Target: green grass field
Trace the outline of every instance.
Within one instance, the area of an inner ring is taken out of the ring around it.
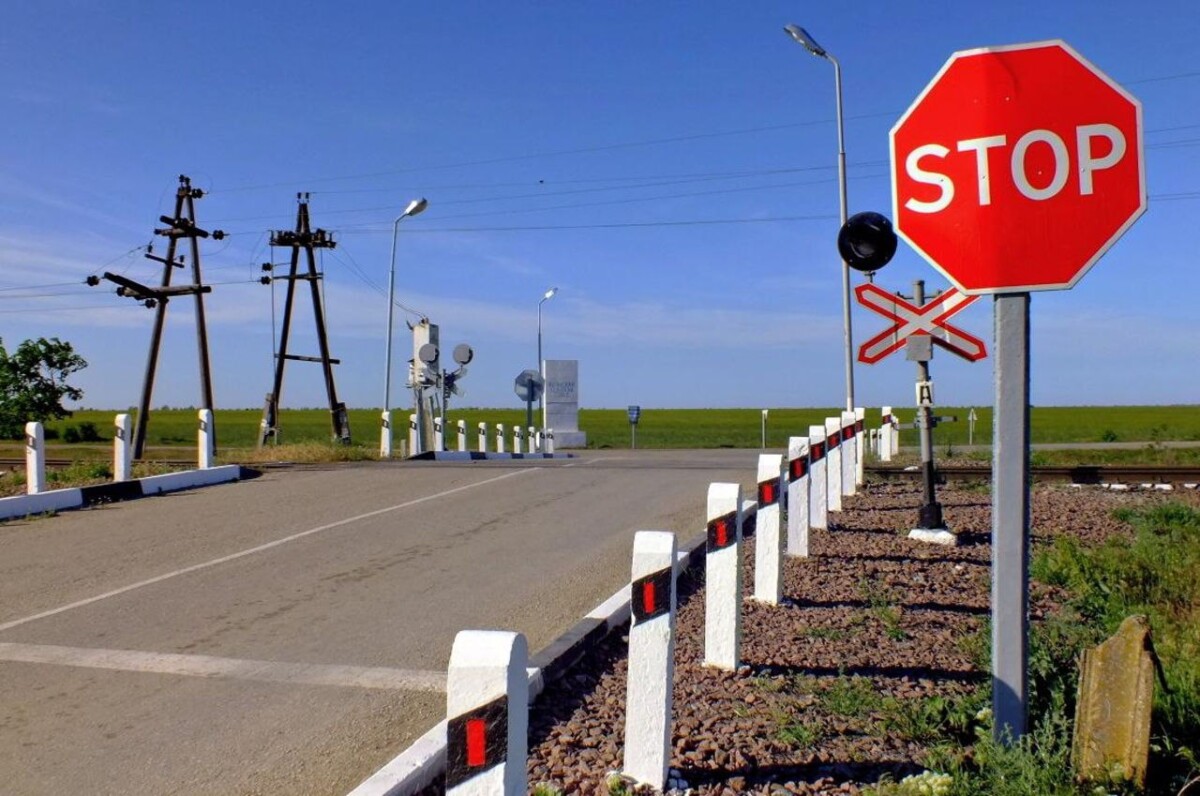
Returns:
[[[1032,441],[1036,443],[1068,443],[1200,441],[1200,406],[1147,406],[1143,407],[1035,407],[1032,411]],[[643,409],[637,431],[638,448],[758,448],[761,441],[761,409]],[[580,426],[588,435],[590,448],[628,448],[631,442],[630,428],[625,409],[583,409],[580,414]],[[194,446],[196,437],[196,412],[188,408],[152,411],[147,437],[148,446]],[[838,410],[828,407],[809,409],[770,408],[767,424],[767,444],[771,447],[784,447],[790,435],[807,433],[808,425],[819,424]],[[219,445],[223,450],[255,448],[261,416],[260,410],[217,410],[216,423]],[[284,443],[325,442],[332,437],[328,411],[317,409],[283,410],[280,441]],[[474,449],[476,423],[525,423],[523,409],[462,409],[450,411],[448,428],[452,446],[456,421],[467,420],[470,447]],[[958,422],[941,424],[934,432],[938,455],[968,443],[968,407],[942,407],[936,411],[940,416],[958,416]],[[69,427],[92,422],[105,442],[111,439],[115,411],[81,410],[69,419],[47,423],[48,434],[57,434],[61,439]],[[378,444],[379,413],[375,410],[350,410],[350,423],[355,444],[374,449]],[[989,444],[991,435],[991,407],[977,408],[974,443]],[[52,443],[59,456],[97,446]],[[901,431],[901,445],[916,446],[916,430]],[[880,414],[877,408],[867,412],[867,428],[878,427]],[[901,422],[912,422],[914,409],[896,410]],[[406,436],[406,422],[396,422],[398,440]]]

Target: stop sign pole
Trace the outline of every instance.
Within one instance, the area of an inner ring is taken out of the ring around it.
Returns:
[[[992,665],[994,734],[999,742],[1016,743],[1027,729],[1028,578],[1030,541],[1030,359],[1030,292],[1071,288],[1146,209],[1141,107],[1137,100],[1061,40],[955,52],[890,132],[895,230],[966,295],[993,294],[995,401],[992,508]]]

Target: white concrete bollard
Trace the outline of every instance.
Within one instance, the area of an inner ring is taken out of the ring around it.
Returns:
[[[45,453],[44,430],[41,422],[28,422],[25,426],[26,487],[27,494],[37,494],[45,491],[46,484],[45,469]]]
[[[707,511],[705,632],[704,665],[732,671],[738,668],[740,660],[742,585],[741,541],[742,535],[741,490],[737,483],[714,483],[709,486],[707,501]]]
[[[773,605],[779,604],[782,596],[782,532],[780,511],[785,479],[783,474],[784,456],[777,454],[761,454],[758,459],[757,482],[757,506],[755,540],[755,578],[753,596],[755,600]]]
[[[892,419],[892,408],[889,406],[884,406],[881,411],[882,413],[881,425],[879,431],[879,452],[880,460],[884,462],[890,462],[893,456]]]
[[[447,709],[446,796],[525,796],[527,789],[528,683],[528,651],[525,636],[513,632],[468,630],[457,633],[452,649],[447,674]]]
[[[857,445],[855,430],[855,416],[853,411],[845,411],[840,414],[840,428],[842,475],[842,496],[852,496],[856,494]]]
[[[522,443],[523,439],[523,428],[519,425],[514,425],[512,429],[512,451],[514,454],[518,454],[522,453],[523,447]]]
[[[842,511],[842,472],[841,423],[840,418],[826,418],[825,424],[827,465],[826,470],[827,489],[826,491],[827,507],[828,512]]]
[[[810,486],[809,441],[807,437],[790,437],[788,447],[788,461],[787,540],[786,551],[787,555],[807,557],[810,519]]]
[[[528,453],[532,454],[537,452],[537,434],[535,426],[529,426],[527,430],[527,447],[526,449]]]
[[[418,446],[418,427],[416,414],[409,414],[409,421],[408,452],[409,456],[415,456],[420,452]]]
[[[486,422],[478,422],[477,428],[478,440],[478,452],[483,453],[487,453],[487,426]]]
[[[381,414],[380,459],[391,459],[393,454],[392,447],[393,443],[392,422],[392,413],[384,410]]]
[[[198,413],[198,469],[210,469],[213,465],[213,452],[214,448],[213,429],[213,412],[209,409],[200,409]]]
[[[498,423],[495,425],[496,437],[496,453],[505,453],[505,428],[504,424]]]
[[[809,460],[810,486],[809,525],[811,529],[827,529],[828,495],[828,485],[827,472],[828,464],[826,431],[824,425],[814,425],[809,427]]]
[[[674,642],[676,607],[676,538],[674,533],[659,531],[638,531],[635,536],[633,551],[631,599],[631,624],[629,632],[627,697],[623,773],[658,790],[664,789],[667,783],[671,739]]]
[[[855,479],[856,487],[863,485],[865,478],[865,462],[868,445],[865,436],[865,408],[857,407],[854,409],[855,427],[856,471]]]
[[[466,452],[468,448],[467,435],[467,424],[465,420],[457,420],[458,452]]]
[[[130,480],[132,470],[131,417],[127,412],[116,415],[114,424],[115,428],[114,439],[113,464],[114,482],[121,482]]]
[[[441,416],[434,416],[433,421],[434,436],[433,447],[433,451],[440,452],[445,450],[445,419]]]
[[[555,454],[554,438],[553,429],[546,429],[543,434],[543,452],[549,454]]]

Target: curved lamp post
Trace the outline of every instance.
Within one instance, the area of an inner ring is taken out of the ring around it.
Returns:
[[[541,420],[544,425],[544,383],[545,375],[542,357],[542,305],[555,296],[559,289],[558,287],[552,287],[546,291],[544,295],[538,304],[538,335],[537,358],[538,372],[543,379],[543,387],[539,397],[539,413],[542,415]],[[532,425],[532,419],[528,419],[527,425]]]
[[[385,358],[385,387],[383,411],[390,411],[390,397],[394,306],[395,260],[398,229],[401,222],[404,218],[417,215],[427,209],[428,203],[425,198],[413,199],[404,211],[394,220],[389,274],[387,330]]]
[[[813,55],[829,61],[834,66],[838,144],[838,167],[840,198],[840,226],[844,226],[847,219],[847,193],[845,167],[844,125],[843,116],[841,73],[840,64],[836,58],[817,43],[805,29],[792,23],[783,28],[795,41],[803,46]],[[843,302],[846,382],[846,411],[854,411],[853,353],[851,323],[850,275],[848,265],[843,259]]]

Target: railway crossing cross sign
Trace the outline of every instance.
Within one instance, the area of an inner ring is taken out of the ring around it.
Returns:
[[[955,288],[946,289],[936,298],[918,306],[893,293],[888,292],[871,283],[866,283],[854,288],[858,302],[893,322],[892,326],[861,345],[858,352],[858,360],[865,364],[874,364],[905,346],[913,335],[929,335],[933,342],[970,361],[977,361],[987,356],[984,341],[948,323],[947,319],[975,301],[979,297],[965,295]]]

